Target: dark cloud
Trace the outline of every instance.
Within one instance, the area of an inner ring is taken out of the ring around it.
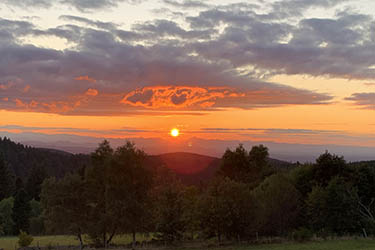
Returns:
[[[4,0],[4,3],[11,6],[15,6],[23,8],[38,7],[49,8],[51,5],[55,0]]]
[[[259,5],[241,3],[226,6],[208,7],[196,15],[185,18],[189,28],[174,21],[161,19],[139,23],[126,30],[113,23],[94,20],[82,17],[65,15],[60,17],[66,24],[44,30],[39,29],[30,22],[0,19],[0,86],[6,86],[0,92],[0,108],[12,110],[31,110],[69,114],[93,114],[95,110],[101,113],[124,114],[135,113],[141,110],[159,109],[168,110],[174,109],[202,111],[226,108],[242,108],[247,109],[285,105],[322,104],[330,103],[332,96],[269,82],[267,78],[276,74],[301,74],[352,79],[369,79],[369,82],[375,78],[375,22],[373,17],[347,11],[338,13],[334,18],[300,18],[298,22],[291,22],[278,18],[282,13],[276,4],[268,10],[259,11]],[[65,39],[72,46],[62,51],[37,47],[22,43],[23,36],[54,36]],[[333,6],[341,1],[317,1],[313,2],[292,0],[284,3],[295,4],[297,9]],[[92,7],[113,5],[120,1],[98,1]],[[80,8],[86,8],[87,1],[64,1],[70,4],[79,4]],[[170,87],[168,95],[161,92]],[[179,1],[178,4],[186,4],[190,1]],[[23,90],[29,85],[28,91]]]
[[[246,108],[268,107],[291,104],[323,104],[331,101],[331,96],[297,89],[244,77],[228,72],[228,65],[219,61],[215,63],[207,62],[196,56],[188,55],[193,51],[183,44],[173,43],[145,46],[131,44],[118,41],[115,32],[85,28],[69,25],[43,31],[37,30],[23,29],[36,36],[45,35],[54,35],[78,42],[75,49],[62,51],[40,48],[30,45],[22,45],[15,43],[5,43],[0,46],[0,82],[5,86],[11,87],[0,91],[1,108],[11,110],[24,110],[70,114],[125,114],[134,113],[149,108],[136,103],[148,103],[149,107],[157,106],[157,102],[149,103],[150,98],[155,98],[157,92],[144,91],[134,94],[136,89],[147,86],[154,91],[159,86],[172,86],[173,93],[169,96],[158,95],[162,99],[169,100],[172,106],[182,111],[191,110],[206,110],[229,107]],[[188,97],[187,92],[182,92],[181,86],[188,91],[200,86],[197,95]],[[9,22],[7,27],[13,27],[15,23]],[[144,27],[139,29],[139,34],[144,33]],[[123,101],[125,96],[129,96],[127,102]],[[181,30],[177,29],[178,33],[185,34]],[[23,90],[29,85],[27,93]],[[85,82],[81,79],[90,79]]]
[[[319,7],[324,8],[330,8],[345,2],[347,2],[350,0],[313,0],[315,1],[307,0],[285,0],[281,1],[277,1],[271,5],[273,9],[273,14],[277,17],[281,18],[298,16],[302,15],[305,11],[311,8],[315,8]]]
[[[340,13],[333,19],[302,19],[297,26],[278,21],[273,21],[249,11],[239,13],[216,9],[202,12],[197,17],[187,18],[193,28],[200,26],[214,28],[218,25],[227,25],[224,31],[219,35],[217,39],[196,43],[192,45],[197,53],[206,59],[213,61],[219,60],[229,62],[235,67],[255,69],[262,75],[283,74],[306,74],[314,76],[326,76],[353,79],[373,79],[375,75],[375,49],[374,32],[375,22],[372,16],[350,13]],[[257,72],[249,70],[249,75]]]
[[[79,10],[84,12],[89,11],[108,8],[117,6],[119,3],[126,2],[132,4],[139,4],[145,0],[5,0],[5,4],[11,6],[23,8],[49,8],[55,4],[65,4],[74,7]]]
[[[375,93],[355,93],[351,96],[344,99],[350,101],[354,102],[354,105],[367,109],[375,110]]]

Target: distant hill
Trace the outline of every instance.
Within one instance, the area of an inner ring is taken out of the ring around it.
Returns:
[[[49,176],[61,177],[71,171],[75,171],[79,168],[90,163],[90,159],[89,155],[79,154],[73,154],[58,150],[39,148],[35,148],[16,143],[7,138],[0,138],[0,153],[3,155],[6,162],[15,175],[24,179],[28,176],[30,170],[35,166],[40,166],[44,168]]]
[[[0,151],[16,176],[23,178],[27,177],[33,166],[43,166],[50,176],[60,177],[69,172],[75,171],[84,166],[90,166],[90,156],[87,154],[73,154],[60,150],[44,148],[35,148],[16,143],[7,138],[2,139],[0,136]],[[180,152],[176,153],[171,153],[149,156],[146,164],[152,167],[164,166],[175,172],[177,177],[185,184],[192,185],[204,184],[213,178],[220,166],[221,159],[214,157],[191,153]],[[270,158],[269,163],[274,167],[281,170],[294,166],[290,163]]]
[[[179,152],[177,153],[170,153],[152,156],[149,157],[150,164],[154,166],[161,166],[163,165],[170,169],[174,171],[184,184],[195,185],[204,184],[214,177],[215,173],[220,169],[221,159],[219,158],[203,155],[193,153]],[[275,159],[269,158],[268,160],[270,165],[274,168],[281,171],[289,169],[295,166],[291,163]]]
[[[185,184],[192,185],[197,185],[201,183],[208,182],[215,174],[220,165],[220,159],[215,157],[208,156],[191,153],[180,152],[176,153],[170,153],[158,155],[150,156],[149,155],[148,164],[153,167],[164,166],[170,169],[175,172],[177,177]]]

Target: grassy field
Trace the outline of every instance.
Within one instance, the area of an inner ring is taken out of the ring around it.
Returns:
[[[317,242],[301,243],[293,243],[271,244],[260,245],[244,246],[238,246],[222,247],[218,248],[214,247],[196,247],[192,248],[186,247],[180,248],[184,250],[202,250],[206,249],[217,250],[371,250],[375,249],[375,240],[365,239],[358,240],[330,240]],[[54,246],[71,245],[78,245],[78,242],[74,236],[43,236],[41,237],[35,237],[32,246],[46,246],[50,245]],[[0,239],[0,248],[4,248],[4,250],[15,250],[17,245],[17,237],[4,237]],[[130,236],[122,236],[114,239],[114,243],[119,244],[127,244],[131,242]],[[170,247],[169,250],[174,249],[180,249],[177,247]],[[143,236],[138,236],[139,240],[142,240]]]
[[[35,236],[31,246],[64,246],[79,245],[79,242],[77,238],[73,236],[66,236],[60,235],[62,236]],[[0,248],[3,248],[5,250],[14,250],[18,248],[17,244],[18,240],[18,237],[0,237]],[[114,244],[121,245],[129,244],[132,240],[130,235],[125,235],[114,237],[113,242]],[[148,238],[142,235],[137,235],[137,240],[139,241],[148,240]]]

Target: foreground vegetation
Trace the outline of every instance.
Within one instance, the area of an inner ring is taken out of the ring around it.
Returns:
[[[86,245],[102,248],[112,245],[122,235],[131,235],[132,246],[136,247],[141,235],[153,232],[153,243],[161,245],[182,245],[198,239],[205,244],[212,242],[251,242],[270,237],[287,238],[296,242],[309,241],[314,235],[320,238],[347,236],[368,238],[375,236],[375,167],[368,163],[348,164],[343,157],[325,152],[313,164],[297,164],[292,168],[273,168],[268,161],[268,148],[262,145],[254,146],[248,151],[241,144],[234,150],[228,149],[223,155],[216,177],[198,186],[184,186],[165,166],[151,167],[146,163],[147,155],[130,142],[126,142],[123,146],[113,149],[108,141],[103,141],[91,155],[89,165],[76,169],[60,178],[48,176],[43,170],[43,166],[32,168],[26,181],[19,177],[15,179],[6,159],[0,161],[0,235],[21,235],[20,245],[26,246],[30,244],[30,237],[27,233],[34,235],[73,235],[77,238],[81,249]],[[293,247],[285,244],[279,247]],[[37,244],[39,240],[34,240],[33,244]]]
[[[317,241],[313,242],[299,243],[288,242],[284,243],[272,244],[246,245],[240,244],[242,245],[234,244],[236,245],[216,247],[214,243],[210,244],[206,243],[200,243],[193,246],[189,246],[159,247],[160,248],[151,247],[149,248],[154,250],[161,249],[173,249],[196,250],[210,249],[213,250],[369,250],[375,249],[375,240],[371,239],[337,239],[335,240]],[[38,246],[42,247],[55,246],[78,246],[79,242],[76,237],[70,236],[39,236],[34,238],[34,243],[30,246]],[[2,237],[0,240],[0,248],[7,250],[14,250],[17,245],[18,237]],[[126,245],[132,242],[131,235],[116,237],[113,242],[120,245]]]

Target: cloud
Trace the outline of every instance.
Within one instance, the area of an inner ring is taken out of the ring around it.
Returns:
[[[90,96],[97,96],[99,94],[98,90],[94,89],[91,89],[91,88],[87,90],[85,94],[85,95]]]
[[[22,8],[37,7],[49,8],[54,0],[4,0],[4,3],[8,5],[15,6]]]
[[[365,109],[375,110],[375,93],[353,93],[352,96],[345,98],[345,100],[354,102],[354,105],[361,107]]]
[[[87,76],[79,76],[74,78],[75,80],[80,81],[86,81],[92,83],[96,83],[96,80],[95,79],[90,77],[86,75]]]
[[[209,7],[209,5],[205,3],[203,2],[205,1],[187,0],[178,1],[174,0],[163,0],[164,3],[171,6],[179,8],[204,8]]]
[[[293,104],[304,105],[329,103],[332,98],[330,95],[285,86],[258,79],[253,75],[241,75],[233,66],[222,59],[210,60],[204,52],[195,55],[197,40],[211,40],[210,35],[203,35],[204,31],[189,31],[172,22],[158,20],[153,23],[146,23],[134,26],[134,31],[117,30],[113,31],[69,25],[65,25],[41,31],[28,22],[3,20],[0,31],[10,32],[12,39],[0,44],[0,81],[4,86],[11,81],[13,85],[0,93],[0,97],[7,97],[11,100],[18,100],[25,105],[18,105],[14,102],[0,102],[1,109],[12,110],[24,110],[42,112],[54,112],[62,114],[115,115],[143,114],[137,110],[148,110],[157,111],[157,106],[161,109],[177,109],[181,111],[203,111],[224,108],[259,108]],[[65,39],[76,44],[73,48],[62,51],[38,47],[27,44],[19,43],[15,37],[22,37],[21,33],[37,37],[54,35]],[[143,45],[135,44],[121,36],[120,31],[133,33],[152,43]],[[157,94],[161,91],[159,86],[170,86],[170,95]],[[179,38],[181,42],[165,37],[172,35]],[[148,97],[158,101],[147,102]],[[31,86],[27,91],[23,91],[27,85]],[[152,34],[160,34],[151,39]],[[226,57],[230,58],[230,49]],[[30,105],[34,100],[37,104]],[[184,89],[185,93],[179,94]]]
[[[349,79],[375,79],[375,50],[374,29],[375,21],[373,16],[355,13],[350,11],[338,12],[333,18],[299,18],[296,24],[279,18],[279,13],[274,9],[266,14],[259,14],[255,7],[242,9],[233,6],[229,8],[215,8],[200,12],[198,16],[193,16],[186,18],[193,29],[225,27],[216,39],[200,42],[196,42],[191,45],[197,54],[209,61],[220,61],[230,63],[233,68],[244,70],[249,75],[259,77],[269,77],[276,74],[304,74],[314,76],[322,76]],[[332,3],[328,1],[319,1],[321,6]],[[307,5],[307,1],[297,1],[302,3]]]
[[[59,17],[60,20],[77,22],[82,24],[92,26],[101,29],[109,30],[113,30],[117,28],[118,25],[115,24],[111,22],[108,22],[94,21],[90,19],[77,16],[67,15],[63,15]]]
[[[131,4],[138,4],[145,0],[4,0],[6,5],[18,7],[23,8],[49,8],[55,4],[62,4],[74,7],[78,10],[85,12],[90,11],[109,8],[112,7],[116,7],[119,3],[125,2]]]
[[[190,109],[188,110],[201,109],[240,108],[248,109],[260,107],[275,106],[291,104],[324,104],[332,98],[325,95],[314,96],[309,92],[297,91],[293,96],[291,89],[287,89],[279,88],[278,90],[270,89],[242,91],[228,87],[209,87],[173,86],[153,86],[151,87],[146,87],[129,92],[121,101],[121,103],[137,107],[142,107],[148,109]]]
[[[348,2],[350,0],[313,0],[315,1],[307,0],[284,0],[282,1],[278,1],[272,4],[273,12],[278,14],[276,15],[282,18],[293,16],[299,16],[303,14],[303,12],[304,12],[311,8],[329,8],[333,7],[342,3]]]

